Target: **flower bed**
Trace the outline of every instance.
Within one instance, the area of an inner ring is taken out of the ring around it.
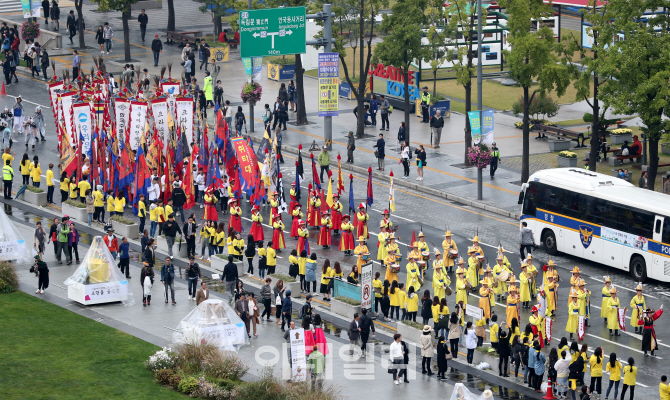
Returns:
[[[352,306],[360,306],[361,304],[361,302],[357,300],[352,299],[347,297],[342,296],[338,296],[334,298],[339,301],[340,301]]]
[[[577,158],[577,154],[573,152],[569,151],[562,151],[558,153],[558,157],[559,156],[566,158]]]
[[[617,128],[619,129],[614,129],[609,131],[610,135],[621,135],[632,134],[632,129],[626,128]]]
[[[262,86],[256,82],[251,83],[246,83],[242,86],[241,99],[246,103],[248,102],[254,104],[260,102],[262,94]]]

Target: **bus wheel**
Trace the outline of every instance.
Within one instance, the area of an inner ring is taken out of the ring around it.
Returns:
[[[556,239],[555,235],[552,230],[546,230],[543,234],[542,240],[545,250],[548,254],[553,256],[557,254],[557,246]]]
[[[632,277],[635,281],[643,282],[647,279],[646,263],[643,257],[638,255],[636,255],[631,258],[629,269]]]

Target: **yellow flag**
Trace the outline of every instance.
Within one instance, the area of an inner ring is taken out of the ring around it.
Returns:
[[[390,179],[390,183],[389,202],[389,208],[391,212],[395,212],[395,205],[394,188],[393,177],[391,174]]]
[[[328,179],[329,182],[328,187],[328,191],[326,199],[326,202],[331,209],[334,203],[333,199],[332,180],[329,176]]]
[[[174,120],[172,117],[170,112],[168,112],[167,115],[167,123],[170,130],[173,130],[174,128]]]

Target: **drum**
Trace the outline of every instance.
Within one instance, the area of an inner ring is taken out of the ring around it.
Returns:
[[[426,262],[424,261],[418,261],[417,264],[419,268],[423,270],[426,269]]]
[[[506,270],[504,270],[500,272],[498,276],[499,281],[507,281],[509,278],[509,272]]]
[[[430,260],[430,252],[428,251],[423,251],[421,252],[422,260],[426,262]]]
[[[362,260],[366,262],[370,260],[371,257],[369,253],[365,253],[367,254],[361,254],[360,256]]]
[[[450,287],[448,286],[446,286],[445,289],[445,294],[446,296],[450,296],[452,295],[452,291]]]
[[[391,273],[398,273],[400,270],[400,265],[395,263],[393,265],[392,263],[389,267]]]
[[[448,254],[448,258],[453,259],[457,259],[458,257],[458,252],[459,251],[451,249],[453,250],[449,250]]]

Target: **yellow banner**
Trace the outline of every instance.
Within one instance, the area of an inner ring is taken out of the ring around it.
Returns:
[[[211,54],[210,59],[211,63],[218,62],[228,62],[229,60],[229,48],[230,47],[227,46],[223,47],[219,47],[210,49]]]

